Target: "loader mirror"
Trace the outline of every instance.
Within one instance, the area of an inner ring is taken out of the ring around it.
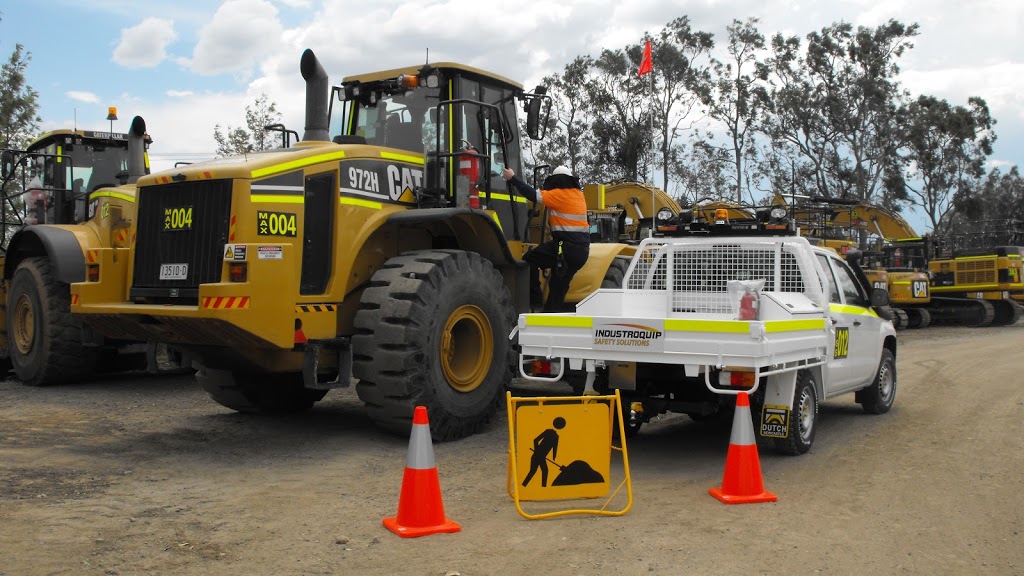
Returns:
[[[885,289],[879,288],[873,288],[871,292],[871,307],[881,307],[888,306],[891,300],[889,292]]]
[[[4,181],[10,178],[14,171],[15,158],[13,152],[9,150],[4,150],[0,155],[0,177],[1,175]]]
[[[540,98],[532,98],[527,106],[527,133],[530,138],[534,140],[538,140],[542,139],[540,132],[540,121],[542,101]]]

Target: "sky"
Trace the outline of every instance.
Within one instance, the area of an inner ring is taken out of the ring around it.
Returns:
[[[5,0],[0,6],[0,56],[6,61],[18,43],[31,53],[26,80],[39,94],[41,129],[74,128],[126,132],[133,116],[142,116],[154,141],[149,152],[154,171],[214,156],[214,127],[245,127],[245,108],[265,93],[277,106],[287,128],[303,133],[304,85],[298,68],[301,53],[313,48],[333,83],[348,75],[426,62],[455,61],[495,72],[532,88],[547,74],[558,73],[575,57],[640,43],[645,33],[655,35],[674,18],[688,16],[694,29],[711,32],[724,45],[727,27],[734,19],[759,18],[762,33],[802,36],[840,21],[873,28],[891,19],[921,25],[913,48],[900,59],[902,85],[914,95],[929,94],[963,106],[972,95],[985,99],[996,122],[997,139],[989,167],[1024,166],[1024,43],[1018,35],[1024,28],[1024,3],[1019,0],[646,0],[505,0],[498,2],[459,0],[376,0],[358,3],[351,0],[52,0]],[[911,212],[907,219],[922,233],[926,219]],[[108,106],[117,106],[118,121],[106,121]]]

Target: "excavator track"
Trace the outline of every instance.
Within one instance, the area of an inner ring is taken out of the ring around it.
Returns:
[[[1002,300],[994,303],[995,311],[995,317],[993,321],[993,325],[998,326],[1005,326],[1015,324],[1021,317],[1024,312],[1024,307],[1011,300]]]
[[[932,297],[932,306],[929,310],[933,324],[958,325],[970,327],[983,327],[991,325],[996,316],[995,307],[990,301],[965,298]]]
[[[920,329],[928,327],[932,323],[931,314],[926,308],[907,308],[906,309],[902,309],[907,316],[908,319],[906,327],[910,329]]]

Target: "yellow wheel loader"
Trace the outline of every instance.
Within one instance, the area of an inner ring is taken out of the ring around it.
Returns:
[[[131,222],[135,212],[135,180],[149,172],[147,148],[151,141],[142,118],[134,117],[128,134],[82,130],[57,130],[43,134],[23,150],[4,149],[0,155],[3,180],[2,221],[3,276],[0,288],[4,305],[0,320],[0,350],[24,385],[45,385],[78,381],[100,370],[147,367],[147,357],[152,357],[152,345],[127,341],[115,334],[106,339],[89,330],[70,312],[72,283],[84,281],[95,269],[90,267],[90,251],[99,248],[117,249],[129,247]]]
[[[95,250],[98,274],[72,286],[72,310],[99,334],[172,343],[195,354],[198,381],[216,402],[242,412],[285,412],[308,409],[331,389],[348,386],[353,381],[371,419],[385,430],[408,435],[416,405],[428,407],[433,439],[452,440],[476,433],[495,416],[511,378],[516,356],[509,338],[518,313],[529,310],[529,269],[521,257],[529,247],[529,204],[500,177],[504,166],[523,174],[517,109],[525,109],[529,137],[541,138],[549,101],[541,89],[529,92],[512,80],[458,63],[435,63],[350,76],[333,88],[312,50],[305,51],[299,65],[307,88],[305,134],[291,147],[198,163],[139,179],[137,229],[130,246]],[[577,302],[601,285],[625,244],[594,244],[587,266],[575,276],[566,301]]]

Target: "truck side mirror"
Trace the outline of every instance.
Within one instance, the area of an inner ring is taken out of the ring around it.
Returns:
[[[534,140],[539,140],[541,103],[543,102],[538,98],[534,98],[528,103],[527,120],[527,133],[530,138]]]
[[[888,306],[891,300],[889,292],[885,289],[879,288],[873,288],[870,295],[871,307],[881,307]]]

